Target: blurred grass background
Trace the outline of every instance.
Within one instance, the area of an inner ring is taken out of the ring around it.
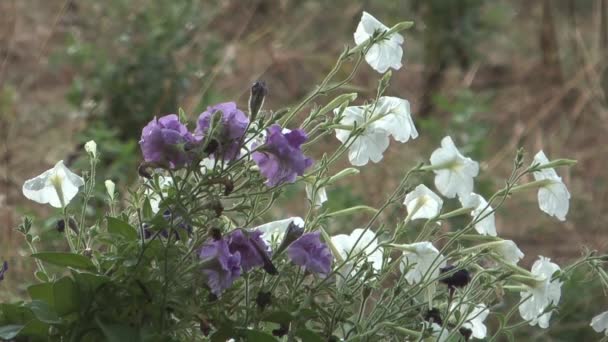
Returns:
[[[26,285],[32,282],[32,263],[21,239],[13,230],[23,214],[37,214],[36,227],[43,238],[39,248],[62,248],[61,240],[52,228],[57,218],[48,209],[29,202],[21,195],[21,184],[62,158],[76,169],[87,169],[82,157],[82,143],[95,138],[102,153],[104,178],[111,178],[124,190],[137,178],[135,169],[140,157],[137,141],[142,126],[154,116],[175,112],[181,105],[192,120],[209,104],[234,99],[245,109],[250,83],[263,78],[271,89],[265,108],[287,107],[306,94],[329,70],[345,43],[352,45],[352,34],[364,9],[388,25],[404,20],[415,20],[415,27],[405,33],[404,68],[394,74],[388,94],[409,99],[421,138],[406,144],[392,143],[381,163],[361,168],[361,174],[328,189],[332,208],[361,203],[378,206],[410,167],[427,158],[445,134],[451,134],[464,153],[481,162],[482,172],[475,189],[485,195],[500,187],[508,174],[516,147],[524,146],[529,158],[542,147],[550,158],[567,157],[580,161],[572,170],[559,169],[572,194],[571,210],[564,224],[539,212],[534,192],[516,196],[496,217],[500,236],[515,240],[526,254],[525,265],[529,266],[539,253],[562,263],[580,256],[583,245],[606,253],[608,248],[607,214],[608,176],[605,157],[608,153],[608,123],[606,53],[608,49],[608,2],[604,0],[460,0],[359,1],[235,0],[108,0],[104,2],[65,0],[3,0],[0,7],[0,258],[9,260],[11,269],[0,286],[0,300],[24,298]],[[567,288],[555,326],[550,331],[524,330],[519,338],[553,341],[598,340],[598,336],[587,327],[592,316],[608,308],[605,294],[581,272]],[[374,95],[378,75],[366,65],[353,83],[361,101]],[[276,216],[303,215],[303,188],[286,192],[284,206],[276,209]],[[317,158],[338,145],[337,139],[328,138],[312,153]],[[389,222],[405,215],[404,208],[394,208],[383,214]],[[336,221],[335,232],[356,228],[351,221]]]

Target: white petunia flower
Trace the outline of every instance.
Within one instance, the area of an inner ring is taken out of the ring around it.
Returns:
[[[593,329],[595,331],[599,333],[604,332],[607,337],[608,335],[608,311],[606,311],[594,317],[593,318],[590,325]]]
[[[96,157],[97,147],[96,142],[93,140],[91,140],[86,143],[85,142],[84,148],[86,152],[91,154],[94,158]]]
[[[472,334],[471,336],[477,339],[482,339],[486,337],[487,332],[487,328],[484,323],[484,322],[489,314],[489,310],[485,304],[479,304],[473,307],[471,311],[468,304],[464,304],[460,306],[459,310],[461,314],[466,315],[465,322],[461,327],[471,330]]]
[[[382,128],[391,135],[392,135],[395,140],[403,143],[407,142],[410,138],[415,139],[418,137],[418,132],[414,124],[411,114],[409,101],[400,98],[388,96],[384,96],[379,98],[376,104],[375,112],[383,116],[376,124],[377,127]]]
[[[156,193],[151,189],[145,189],[145,193],[148,197],[150,204],[153,213],[158,213],[161,200],[161,196],[157,193]],[[163,198],[168,196],[168,192],[173,183],[172,177],[167,177],[159,176],[159,185],[163,195]]]
[[[290,223],[292,222],[299,227],[304,227],[304,220],[300,217],[291,217],[286,219],[275,221],[270,222],[253,228],[253,230],[259,230],[264,234],[260,237],[269,245],[273,243],[280,243],[284,236]]]
[[[524,256],[524,254],[512,240],[503,240],[496,243],[493,248],[496,253],[500,255],[505,262],[509,264],[516,265]]]
[[[552,275],[561,269],[557,264],[550,262],[550,259],[540,256],[538,260],[532,266],[531,272],[537,279],[537,284],[532,287],[528,285],[529,289],[520,293],[522,300],[526,300],[519,306],[519,311],[522,318],[528,321],[531,326],[538,325],[542,328],[548,328],[552,312],[542,313],[551,305],[557,305],[561,296],[561,289],[562,283],[558,280],[552,280]]]
[[[412,220],[423,218],[429,219],[439,215],[443,204],[443,200],[426,186],[422,184],[420,184],[412,191],[406,195],[403,204],[407,206],[408,215],[410,215]]]
[[[436,323],[431,323],[430,328],[432,332],[432,336],[428,338],[425,338],[424,341],[433,342],[446,342],[450,334],[450,331],[446,328],[443,327]],[[423,324],[427,330],[428,328],[429,330],[429,326],[427,322],[424,322]]]
[[[341,234],[331,237],[331,241],[339,254],[339,256],[342,260],[346,260],[349,255],[351,259],[361,253],[366,260],[371,264],[374,270],[378,271],[382,268],[383,256],[383,249],[378,247],[378,242],[375,234],[370,230],[368,230],[359,228],[352,231],[350,235]],[[361,262],[356,265],[351,265],[345,268],[352,271],[353,273],[361,266]]]
[[[435,177],[435,184],[440,193],[449,198],[453,198],[458,195],[462,196],[470,194],[473,189],[473,178],[477,176],[479,172],[479,164],[471,159],[462,155],[458,150],[449,136],[445,136],[441,142],[441,147],[435,150],[430,157],[430,161],[434,169]]]
[[[410,114],[409,103],[405,100],[394,97],[381,97],[376,103],[363,106],[353,106],[345,108],[343,112],[343,117],[340,122],[341,125],[363,127],[363,131],[355,139],[349,147],[349,160],[353,166],[365,166],[370,160],[375,163],[382,160],[384,151],[388,148],[390,134],[398,141],[405,142],[410,138],[415,139],[418,135]],[[345,129],[336,129],[336,136],[342,143],[346,143],[351,134],[351,130]],[[334,113],[339,113],[340,109],[335,109]]]
[[[566,186],[553,168],[546,168],[532,173],[536,181],[546,180],[549,183],[539,188],[538,193],[538,200],[540,209],[546,213],[559,219],[559,220],[564,221],[569,209],[569,204],[570,194]],[[534,162],[543,165],[549,163],[549,161],[543,151],[541,150],[534,156]]]
[[[400,265],[401,272],[408,271],[405,275],[406,280],[411,284],[417,284],[424,280],[434,279],[437,278],[440,272],[440,268],[446,266],[446,260],[432,244],[431,242],[419,242],[406,245],[401,245],[399,249],[403,250],[403,258]]]
[[[104,182],[108,194],[111,200],[114,200],[115,192],[115,183],[111,180],[109,179]]]
[[[404,39],[400,34],[394,33],[371,46],[365,56],[366,61],[372,68],[380,73],[384,73],[390,68],[397,70],[403,66],[401,62],[403,54],[402,46]],[[354,34],[354,40],[357,45],[363,44],[366,41],[376,32],[383,32],[390,29],[367,12],[363,12],[361,19]]]
[[[83,178],[72,172],[64,165],[63,160],[59,160],[53,168],[48,170],[36,177],[28,180],[23,184],[22,191],[25,197],[36,202],[43,204],[47,203],[56,208],[61,208],[68,205],[71,200],[75,197],[79,190],[79,188],[85,184]]]
[[[485,217],[474,225],[475,230],[482,235],[496,236],[495,217],[492,207],[488,206],[488,202],[479,194],[471,193],[468,195],[458,197],[464,209],[465,208],[473,208],[470,215],[475,219]]]
[[[311,184],[306,183],[305,188],[305,192],[306,190],[307,197],[313,204],[314,207],[321,207],[328,199],[328,198],[325,187],[320,187],[322,188],[317,189],[314,200],[312,199],[313,191],[313,185]]]

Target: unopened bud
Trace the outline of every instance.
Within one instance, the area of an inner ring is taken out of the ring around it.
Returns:
[[[249,106],[250,119],[252,122],[256,118],[258,113],[262,107],[264,103],[265,98],[268,92],[268,89],[264,81],[257,81],[253,83],[250,91]]]

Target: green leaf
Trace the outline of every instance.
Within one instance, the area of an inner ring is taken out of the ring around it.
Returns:
[[[246,341],[255,342],[276,342],[277,340],[275,337],[270,334],[261,331],[255,330],[244,329],[242,330],[241,331],[241,335],[246,338],[245,339]]]
[[[33,300],[33,301],[24,305],[24,306],[28,308],[33,312],[37,319],[44,323],[57,324],[61,323],[61,320],[57,314],[57,313],[52,310],[50,306],[46,302],[38,300]]]
[[[27,288],[28,293],[33,300],[37,300],[46,302],[50,307],[54,307],[54,303],[55,303],[54,299],[53,290],[53,283],[43,283],[39,284],[32,285]]]
[[[103,323],[97,316],[96,320],[97,324],[100,328],[105,336],[108,342],[122,342],[126,341],[133,342],[141,341],[139,332],[131,327],[126,325],[116,324],[109,324]]]
[[[0,311],[4,317],[3,322],[13,324],[24,324],[29,321],[35,317],[31,310],[20,305],[14,304],[0,304]]]
[[[306,329],[300,329],[295,332],[295,336],[299,337],[303,340],[301,341],[314,342],[324,342],[325,340],[320,336],[316,333],[310,330]]]
[[[78,289],[76,285],[73,280],[69,277],[63,277],[55,282],[53,286],[53,292],[55,304],[55,309],[58,314],[62,316],[78,311],[80,305],[79,300],[79,294]]]
[[[45,252],[41,253],[37,253],[32,255],[33,257],[48,263],[59,266],[67,267],[71,267],[76,269],[91,270],[95,270],[95,266],[90,259],[84,256],[78,254],[61,252]]]
[[[20,336],[30,336],[41,337],[43,338],[48,336],[49,327],[50,325],[41,321],[37,319],[29,321],[19,333]]]
[[[136,229],[132,226],[126,222],[119,219],[107,216],[106,218],[107,222],[107,226],[108,232],[114,235],[118,235],[128,240],[133,240],[137,239],[138,235]]]
[[[5,340],[9,340],[12,339],[18,335],[20,331],[24,328],[24,325],[7,325],[5,326],[1,326],[0,329],[0,338]]]
[[[285,311],[275,311],[267,314],[263,316],[262,321],[270,322],[287,325],[288,324],[293,320],[293,317],[289,312]]]

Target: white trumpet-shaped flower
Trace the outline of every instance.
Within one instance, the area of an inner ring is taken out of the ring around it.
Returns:
[[[402,245],[398,248],[403,251],[403,258],[400,265],[401,272],[406,272],[405,275],[406,280],[411,284],[417,284],[424,280],[435,279],[437,278],[440,272],[440,268],[446,266],[446,260],[432,244],[431,242],[419,242],[406,245]]]
[[[533,264],[531,271],[532,275],[536,278],[536,284],[533,286],[527,285],[528,289],[519,293],[524,302],[519,307],[519,311],[522,318],[527,321],[533,326],[537,325],[542,328],[548,328],[552,312],[545,312],[550,305],[557,305],[561,297],[561,288],[562,284],[558,279],[552,280],[553,274],[561,269],[558,265],[550,261],[550,259],[540,256],[538,260]]]
[[[546,181],[546,183],[538,189],[538,201],[540,209],[546,213],[557,218],[562,221],[565,221],[569,208],[570,194],[566,186],[553,168],[545,168],[532,173],[536,181]],[[541,150],[534,156],[534,162],[543,165],[549,163],[549,161],[543,151]]]
[[[463,196],[470,194],[473,189],[473,178],[477,176],[479,172],[479,164],[471,159],[462,155],[456,147],[450,136],[445,136],[441,142],[441,147],[435,150],[431,155],[430,160],[435,176],[435,184],[440,193],[448,198],[453,198],[458,195]]]
[[[336,235],[331,237],[331,241],[339,255],[340,259],[347,260],[347,258],[362,257],[368,261],[372,266],[374,270],[378,271],[382,268],[383,256],[383,249],[378,246],[378,242],[375,234],[370,230],[368,230],[359,228],[352,231],[350,235],[342,234]],[[345,268],[354,272],[362,265],[361,263],[353,264],[348,262],[349,266]]]
[[[504,240],[497,242],[493,243],[493,249],[505,262],[509,264],[516,265],[525,255],[512,240]]]
[[[470,309],[470,305],[464,304],[459,306],[459,310],[461,314],[466,315],[465,322],[461,327],[468,329],[472,332],[471,337],[478,339],[482,339],[486,337],[487,333],[487,328],[484,323],[484,322],[489,314],[489,310],[485,304],[478,304],[471,308]]]
[[[604,332],[605,335],[608,336],[608,311],[606,311],[594,317],[593,318],[590,325],[593,329],[595,331],[599,333]]]
[[[382,160],[384,151],[389,147],[389,136],[393,136],[396,141],[405,142],[410,138],[414,139],[419,135],[411,117],[408,100],[393,97],[382,97],[375,103],[364,106],[352,106],[344,109],[340,125],[356,127],[363,130],[354,139],[350,145],[348,154],[351,164],[357,166],[366,165],[370,160],[375,163]],[[348,129],[336,129],[336,136],[342,143],[346,143],[350,136],[352,131]],[[341,109],[335,109],[334,113],[338,114]]]
[[[475,220],[483,218],[473,225],[475,229],[479,234],[484,235],[496,236],[495,217],[492,207],[488,205],[488,203],[480,194],[470,193],[469,195],[459,196],[459,200],[464,208],[472,208],[471,215]]]
[[[406,205],[408,213],[412,219],[418,219],[425,218],[429,219],[439,215],[443,204],[443,200],[427,187],[423,184],[420,184],[412,191],[406,195],[403,204]]]
[[[306,183],[305,187],[306,195],[307,193],[307,198],[310,200],[314,207],[321,207],[328,199],[328,198],[325,187],[318,188],[313,199],[313,185],[311,184]]]
[[[372,68],[380,73],[384,73],[390,68],[397,70],[402,67],[403,50],[401,46],[404,40],[402,35],[394,33],[384,39],[372,45],[365,56],[366,61]],[[361,19],[354,34],[354,40],[357,45],[363,44],[377,32],[384,32],[390,29],[367,12],[363,12]]]
[[[56,208],[61,208],[68,205],[71,200],[75,197],[79,190],[79,188],[85,184],[83,178],[72,172],[64,165],[63,160],[59,160],[53,168],[48,170],[36,177],[28,180],[23,184],[22,191],[25,197],[36,202],[43,204],[47,203]]]
[[[289,224],[293,222],[296,226],[300,227],[304,227],[304,220],[300,217],[295,216],[285,219],[269,222],[253,228],[253,230],[258,230],[263,233],[261,237],[268,245],[275,243],[277,244],[281,242],[289,226]]]

